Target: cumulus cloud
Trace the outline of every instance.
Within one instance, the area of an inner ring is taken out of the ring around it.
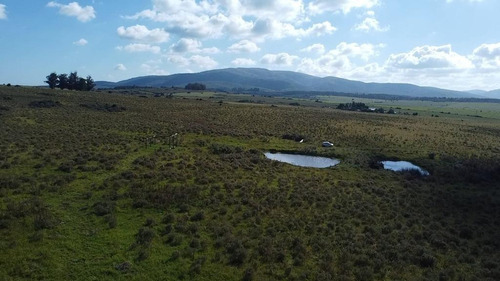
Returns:
[[[476,2],[480,3],[478,2],[483,2],[483,0],[463,0],[461,1],[465,1],[473,3]],[[447,3],[451,3],[456,1],[455,0],[446,0]]]
[[[345,77],[346,73],[351,71],[357,67],[355,61],[360,61],[361,63],[365,63],[377,55],[377,49],[382,48],[384,45],[363,44],[342,42],[332,49],[325,53],[324,50],[324,46],[318,44],[312,45],[304,49],[304,51],[315,50],[323,51],[322,55],[314,59],[310,58],[303,58],[298,65],[298,70],[310,74],[322,76],[325,75],[334,75],[336,76],[341,75]]]
[[[238,58],[230,62],[234,65],[239,66],[251,66],[256,65],[256,62],[254,60],[246,58]]]
[[[300,50],[303,52],[307,52],[311,53],[324,54],[325,52],[325,46],[322,44],[314,44]]]
[[[379,4],[379,0],[314,0],[309,3],[307,8],[310,14],[320,14],[330,12],[334,12],[341,11],[345,14],[349,13],[353,9],[358,8],[362,8],[369,9]]]
[[[265,64],[274,65],[292,66],[295,63],[293,62],[299,59],[299,57],[297,56],[291,55],[287,53],[279,53],[277,54],[268,54],[264,55],[261,59],[261,63]]]
[[[72,17],[76,17],[79,21],[83,22],[87,22],[95,18],[96,17],[96,13],[93,7],[91,6],[86,6],[84,7],[80,6],[78,2],[72,2],[66,5],[58,3],[54,1],[52,1],[47,4],[47,7],[59,8],[59,12],[60,14]]]
[[[189,60],[191,64],[193,64],[197,65],[198,68],[203,69],[210,69],[215,68],[218,64],[215,60],[208,56],[207,56],[193,55],[195,56],[191,56]]]
[[[6,5],[2,4],[0,4],[0,19],[7,19]]]
[[[120,63],[121,64],[117,64],[114,69],[120,71],[126,71],[127,69],[125,65]]]
[[[149,63],[145,63],[141,64],[141,68],[146,74],[151,75],[168,75],[168,73],[166,70],[162,69],[160,65],[156,62],[147,62]]]
[[[334,48],[319,56],[301,58],[294,69],[301,72],[319,76],[335,76],[343,78],[369,82],[394,83],[411,83],[424,86],[431,86],[459,90],[468,90],[476,88],[482,88],[493,89],[500,88],[500,70],[500,43],[483,44],[474,49],[470,54],[460,54],[454,51],[450,45],[438,46],[418,46],[404,53],[398,53],[390,55],[381,62],[375,60],[379,55],[379,51],[385,45],[375,45],[343,42]],[[312,45],[302,50],[306,51],[315,49]]]
[[[493,71],[500,70],[500,41],[499,43],[489,44],[483,44],[475,49],[470,57],[476,66],[477,67],[484,71]]]
[[[452,51],[451,45],[435,46],[430,46],[427,45],[423,46],[417,47],[407,53],[392,54],[387,61],[387,65],[394,68],[409,69],[463,69],[472,68],[473,66],[472,62],[466,57]]]
[[[263,40],[267,38],[278,39],[286,37],[301,37],[314,35],[319,36],[333,33],[336,29],[330,22],[326,21],[303,27],[303,24],[310,21],[302,0],[277,0],[271,1],[235,0],[200,1],[188,0],[153,0],[153,9],[147,9],[125,18],[132,19],[148,19],[166,24],[166,29],[170,32],[182,37],[202,39],[203,38],[215,38],[226,37],[256,41]]]
[[[252,33],[255,37],[254,38],[261,40],[265,38],[280,39],[287,37],[294,37],[299,38],[314,35],[319,36],[327,34],[332,34],[336,29],[330,22],[326,21],[322,23],[313,24],[312,26],[306,29],[302,28],[295,27],[293,24],[277,21],[273,19],[264,19],[262,20],[257,20],[254,25],[252,29]]]
[[[368,13],[367,11],[367,17],[360,23],[355,26],[354,29],[355,30],[366,32],[373,31],[384,32],[390,30],[389,26],[381,27],[379,21],[375,18],[375,14],[373,11],[369,11]]]
[[[500,56],[500,41],[499,43],[491,44],[483,44],[478,47],[473,51],[473,55],[479,57],[481,57],[487,59],[492,59],[499,58]]]
[[[121,50],[126,51],[131,53],[144,52],[150,52],[154,54],[159,54],[161,51],[160,47],[147,44],[138,43],[134,43],[124,46],[118,46],[117,49],[121,51]]]
[[[171,54],[167,56],[169,62],[179,67],[186,69],[190,71],[193,69],[198,69],[202,70],[215,68],[218,64],[215,60],[208,56],[194,55],[189,57],[185,57],[181,55],[175,54]]]
[[[198,40],[189,38],[181,38],[181,39],[170,47],[170,51],[177,53],[196,53],[213,54],[220,53],[219,49],[215,47],[207,48],[202,48],[202,44],[203,43]]]
[[[117,30],[118,35],[122,38],[138,41],[150,43],[161,43],[165,42],[169,40],[169,33],[162,29],[157,28],[150,30],[145,26],[141,25],[132,26],[125,28],[124,26],[120,26]]]
[[[88,44],[88,41],[86,39],[82,38],[77,41],[73,42],[74,45],[80,46],[84,46]]]
[[[254,42],[247,40],[242,40],[232,45],[228,48],[228,51],[232,53],[252,53],[260,51],[260,49]]]

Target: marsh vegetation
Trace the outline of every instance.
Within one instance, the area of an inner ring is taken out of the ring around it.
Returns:
[[[378,114],[335,110],[335,105],[277,97],[257,97],[203,92],[171,93],[166,89],[129,89],[101,92],[81,92],[20,87],[0,87],[0,280],[58,279],[63,280],[116,279],[151,280],[500,280],[500,122],[493,117],[474,118],[468,112],[432,117],[421,107],[418,115]],[[266,159],[262,153],[270,150],[285,151],[340,159],[341,163],[333,168],[313,169],[298,167]],[[412,172],[396,173],[380,168],[380,161],[406,159],[430,172],[424,177]],[[176,133],[180,136],[174,149],[167,140]],[[333,140],[335,148],[320,147],[322,140]],[[293,135],[305,139],[301,144]]]

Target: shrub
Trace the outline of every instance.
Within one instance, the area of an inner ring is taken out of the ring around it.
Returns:
[[[424,254],[420,257],[419,261],[419,265],[424,268],[434,267],[436,261],[435,257],[432,256],[428,254]]]
[[[95,214],[98,216],[103,216],[109,214],[111,214],[114,210],[114,203],[110,201],[99,201],[101,202],[96,202],[93,206],[94,210],[94,214]]]
[[[172,234],[169,234],[165,242],[171,245],[172,246],[177,246],[181,244],[182,242],[182,236],[174,233],[170,233]]]
[[[191,221],[200,221],[204,219],[204,213],[201,211],[197,213],[190,218]]]
[[[175,219],[175,215],[172,213],[168,213],[163,217],[162,222],[162,223],[169,224],[169,223],[173,223]]]
[[[141,247],[138,252],[138,255],[136,259],[137,261],[141,261],[146,260],[149,256],[150,255],[149,252],[148,248],[142,247]]]
[[[151,226],[153,226],[157,223],[156,222],[153,218],[147,218],[144,224],[144,226],[149,226],[147,227]]]
[[[473,237],[473,232],[469,227],[465,227],[460,230],[459,237],[463,239],[472,239]]]
[[[35,230],[38,230],[51,228],[55,226],[55,220],[50,212],[50,211],[45,208],[42,209],[35,213],[34,220],[34,226]]]
[[[126,261],[125,262],[115,265],[115,269],[123,273],[125,273],[127,272],[131,269],[132,265],[130,262]]]
[[[37,232],[36,230],[34,234],[29,237],[29,242],[36,242],[43,241],[44,237],[44,232],[41,230],[37,230]]]
[[[143,208],[149,205],[149,202],[145,199],[141,198],[137,198],[133,201],[132,206],[132,207],[137,209],[139,208]]]
[[[173,252],[170,258],[170,260],[175,261],[173,260],[177,260],[180,256],[180,252],[176,250],[176,251]]]
[[[135,236],[136,238],[136,243],[140,245],[149,246],[153,240],[155,236],[155,234],[154,230],[148,227],[142,227]]]
[[[254,272],[252,268],[247,268],[244,273],[242,280],[243,281],[252,281],[253,279]]]
[[[105,217],[106,220],[110,229],[112,229],[116,227],[117,226],[117,222],[116,215],[113,213],[109,214],[108,213]]]

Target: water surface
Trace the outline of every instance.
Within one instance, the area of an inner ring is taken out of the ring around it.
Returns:
[[[303,167],[324,168],[334,166],[340,163],[340,161],[336,159],[323,157],[312,156],[292,154],[280,153],[272,153],[268,152],[264,153],[267,158],[273,160],[282,162],[297,166]]]
[[[415,170],[419,171],[422,175],[426,176],[430,173],[420,167],[413,164],[413,163],[405,161],[381,161],[382,165],[383,163],[384,169],[395,171]]]

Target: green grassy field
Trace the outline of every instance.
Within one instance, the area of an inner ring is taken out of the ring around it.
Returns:
[[[204,92],[177,92],[169,96],[169,89],[143,89],[103,91],[87,93],[24,87],[0,87],[0,238],[0,280],[496,280],[500,279],[500,121],[500,108],[487,104],[392,102],[371,100],[366,103],[420,112],[418,116],[398,114],[393,115],[340,111],[332,108],[336,103],[350,102],[352,98],[316,101]],[[286,151],[340,158],[341,165],[324,169],[302,168],[267,160],[262,153],[269,150]],[[425,178],[411,172],[397,173],[380,169],[378,161],[389,159],[411,161],[432,173]],[[332,141],[336,146],[330,149],[319,146],[323,140]],[[287,134],[304,137],[304,143],[289,140]],[[173,148],[168,138],[176,133],[179,144]]]
[[[496,103],[464,102],[458,102],[446,101],[442,102],[415,100],[387,100],[360,98],[353,98],[357,102],[362,102],[372,107],[378,108],[381,107],[387,110],[392,107],[401,113],[407,112],[410,113],[417,112],[428,116],[435,115],[442,117],[461,118],[461,119],[470,117],[479,118],[500,119],[500,105]],[[319,96],[318,98],[323,102],[329,104],[350,103],[353,99],[352,97],[330,96]]]

